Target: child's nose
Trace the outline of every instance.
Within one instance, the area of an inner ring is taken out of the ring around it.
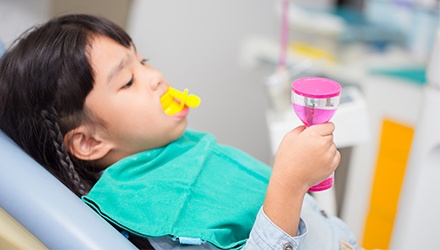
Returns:
[[[155,71],[153,78],[152,76],[152,81],[150,81],[150,86],[152,90],[157,90],[159,85],[163,82],[164,82],[164,78],[163,74],[158,71]]]

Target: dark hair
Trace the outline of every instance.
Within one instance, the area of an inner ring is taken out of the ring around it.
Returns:
[[[132,42],[127,33],[120,27],[106,19],[87,15],[67,15],[53,19],[42,25],[28,31],[9,48],[0,60],[0,128],[32,157],[54,175],[78,196],[86,194],[97,180],[96,171],[92,162],[82,161],[68,154],[63,141],[64,136],[67,132],[81,124],[91,120],[91,114],[84,109],[85,98],[92,89],[94,82],[94,73],[88,60],[90,45],[95,36],[102,35],[109,37],[125,47],[131,46]]]

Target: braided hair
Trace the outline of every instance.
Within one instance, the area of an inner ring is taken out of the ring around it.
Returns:
[[[81,195],[86,195],[86,189],[82,181],[71,160],[69,155],[63,142],[63,138],[64,138],[57,121],[58,116],[55,108],[51,107],[50,110],[43,110],[41,113],[43,121],[48,129],[48,133],[53,143],[53,147],[56,151],[57,157],[58,157],[61,168],[60,174],[67,175],[63,179],[71,180],[71,184],[73,184],[73,188]]]
[[[88,60],[91,42],[95,36],[102,35],[109,37],[127,48],[132,44],[131,39],[122,28],[103,18],[86,15],[66,15],[51,20],[41,26],[30,29],[9,48],[0,60],[0,128],[30,155],[63,183],[78,196],[85,195],[97,181],[96,168],[93,162],[80,160],[69,154],[63,139],[67,132],[85,123],[93,121],[92,116],[84,107],[85,99],[92,89],[94,81],[94,72]]]

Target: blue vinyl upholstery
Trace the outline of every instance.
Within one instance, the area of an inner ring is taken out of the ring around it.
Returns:
[[[50,249],[136,249],[132,244],[116,230],[86,205],[59,181],[30,157],[7,136],[0,129],[0,206],[20,223],[46,246]]]

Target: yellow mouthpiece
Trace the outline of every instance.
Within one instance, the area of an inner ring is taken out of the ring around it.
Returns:
[[[165,113],[169,115],[173,115],[178,113],[184,109],[185,105],[192,108],[195,108],[199,106],[201,99],[196,95],[192,94],[188,95],[188,89],[186,89],[182,92],[175,89],[171,87],[169,87],[168,91],[162,96],[160,100],[162,105],[162,107]]]

